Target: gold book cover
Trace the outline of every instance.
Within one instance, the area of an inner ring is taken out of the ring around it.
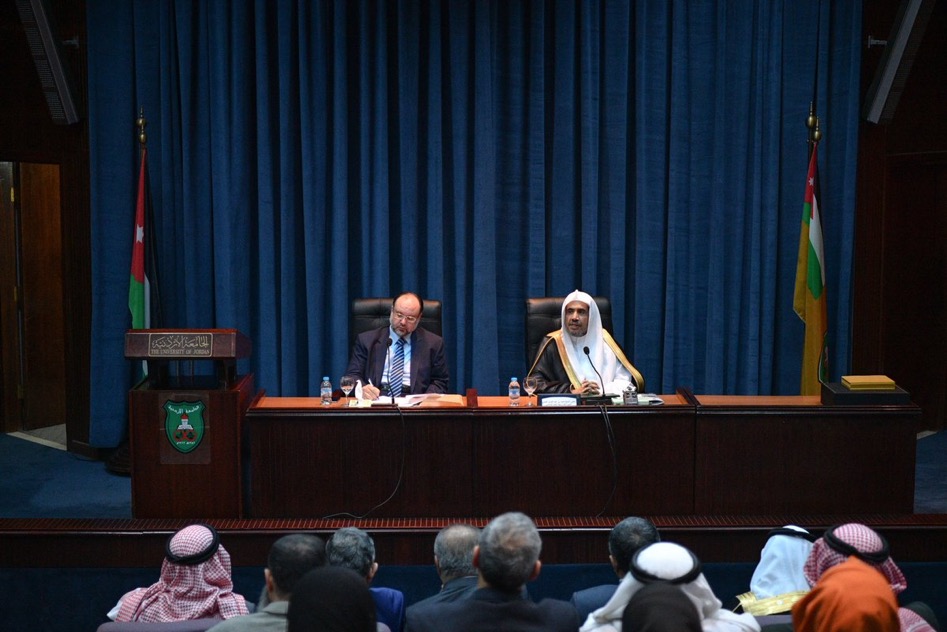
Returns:
[[[849,376],[842,376],[842,384],[847,388],[851,390],[894,390],[896,386],[895,382],[890,378],[884,375],[853,375]]]

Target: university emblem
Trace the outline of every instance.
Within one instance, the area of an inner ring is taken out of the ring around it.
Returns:
[[[205,407],[204,403],[200,401],[192,402],[175,402],[168,400],[164,406],[166,413],[165,427],[167,436],[172,446],[181,453],[188,453],[197,448],[204,436],[205,430],[205,424],[203,414]]]

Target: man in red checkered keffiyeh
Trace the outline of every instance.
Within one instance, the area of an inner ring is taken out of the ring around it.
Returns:
[[[902,572],[890,557],[888,543],[881,535],[865,525],[856,523],[849,523],[830,528],[814,544],[804,566],[804,574],[810,585],[814,586],[825,572],[854,556],[878,570],[887,580],[894,594],[898,595],[906,589],[907,583]],[[934,628],[914,610],[902,607],[898,612],[902,632],[933,632]],[[928,608],[924,604],[911,604],[911,608],[919,607]]]
[[[169,538],[158,582],[146,588],[140,588],[125,594],[117,607],[116,621],[168,622],[217,617],[225,619],[249,613],[243,596],[233,592],[230,555],[220,543],[217,532],[211,527],[204,525],[191,525],[180,530]]]

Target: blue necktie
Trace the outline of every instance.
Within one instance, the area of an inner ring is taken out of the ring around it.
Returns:
[[[389,377],[389,385],[391,393],[393,397],[399,397],[402,392],[402,386],[404,371],[404,352],[405,340],[399,337],[396,344]]]

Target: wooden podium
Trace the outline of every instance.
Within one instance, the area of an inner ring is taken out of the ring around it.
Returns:
[[[241,473],[241,437],[243,418],[253,395],[253,374],[236,375],[236,360],[250,356],[250,340],[234,329],[164,330],[128,330],[125,337],[125,358],[147,362],[148,375],[129,392],[130,444],[133,518],[239,518],[243,516]],[[194,374],[195,361],[214,371]]]

